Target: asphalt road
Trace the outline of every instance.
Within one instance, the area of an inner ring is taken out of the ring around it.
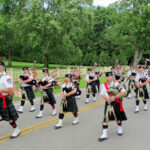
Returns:
[[[134,113],[135,105],[135,101],[134,97],[131,99],[124,99],[124,108],[127,115],[128,119],[127,121],[123,123],[124,134],[121,137],[117,135],[117,127],[116,122],[111,122],[109,125],[108,136],[108,140],[102,142],[98,142],[98,138],[100,135],[102,130],[101,125],[103,118],[104,104],[104,100],[97,94],[97,102],[92,102],[92,97],[89,104],[84,104],[85,98],[85,93],[84,90],[81,99],[77,101],[80,111],[79,118],[80,116],[80,123],[77,125],[72,125],[73,118],[71,114],[66,114],[63,124],[63,128],[59,129],[54,129],[54,125],[58,122],[57,116],[51,116],[52,109],[49,105],[45,105],[44,113],[44,117],[40,119],[35,118],[39,111],[39,99],[36,100],[36,112],[29,112],[30,106],[28,101],[25,106],[24,113],[19,115],[20,117],[17,122],[22,131],[21,135],[15,139],[9,139],[10,134],[11,136],[12,129],[7,122],[1,121],[0,124],[0,150],[45,150],[49,149],[56,150],[118,150],[150,150],[150,129],[149,131],[150,123],[150,110],[146,111],[148,112],[143,111],[143,102],[140,103],[140,112],[137,114]],[[59,110],[60,100],[60,94],[56,94],[57,106],[57,110]],[[20,104],[16,101],[15,105],[18,110]],[[148,105],[150,108],[149,100]]]

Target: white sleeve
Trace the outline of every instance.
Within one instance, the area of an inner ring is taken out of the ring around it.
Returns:
[[[13,88],[13,82],[12,78],[8,75],[6,77],[5,75],[4,82],[4,86],[6,89],[9,88]]]
[[[86,75],[85,80],[88,81],[89,81],[89,77],[90,76]]]
[[[127,76],[128,78],[131,74],[131,71],[128,71]]]
[[[33,79],[33,75],[31,73],[29,76],[29,79]]]
[[[103,83],[101,90],[100,96],[101,94],[101,96],[104,95],[108,97],[109,97],[108,93]]]
[[[139,76],[138,73],[135,79],[136,82],[139,82]]]

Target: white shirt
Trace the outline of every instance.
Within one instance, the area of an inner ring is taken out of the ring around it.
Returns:
[[[4,89],[13,88],[13,82],[11,76],[10,76],[5,72],[3,72],[3,74],[0,78],[0,89]],[[6,93],[2,93],[4,96],[8,94]]]
[[[23,76],[28,76],[30,78],[28,79],[33,79],[33,75],[29,73],[25,73],[27,74],[23,74]],[[32,85],[25,83],[23,83],[19,86],[23,87],[27,87]]]
[[[139,72],[136,76],[135,81],[139,83],[141,83],[141,81],[139,81],[140,77],[142,79],[149,79],[149,77],[146,72]]]
[[[109,88],[114,88],[118,87],[121,91],[119,92],[126,92],[125,88],[121,87],[121,89],[118,82],[115,82],[113,81],[109,84],[107,81],[108,85]],[[103,84],[101,89],[101,93],[99,94],[104,95],[109,98],[109,96],[104,84]]]
[[[93,76],[91,77],[96,78],[95,74],[93,73],[89,74],[87,74],[85,78],[86,81],[90,81],[90,80],[89,76]]]
[[[72,82],[68,83],[64,83],[62,86],[62,91],[63,89],[64,88],[72,89],[72,90],[76,89],[75,86]],[[66,93],[65,90],[64,93]]]
[[[42,82],[47,81],[49,83],[51,83],[56,80],[52,77],[50,76],[45,76],[42,78]],[[43,89],[49,89],[47,88],[49,87],[45,88]]]

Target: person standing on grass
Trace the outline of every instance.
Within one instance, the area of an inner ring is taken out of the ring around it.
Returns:
[[[22,91],[22,96],[21,105],[18,111],[19,113],[23,113],[23,109],[25,104],[25,101],[28,100],[30,101],[31,107],[30,112],[36,111],[35,110],[34,102],[35,96],[35,95],[32,87],[34,83],[33,84],[33,80],[34,82],[32,74],[29,72],[29,68],[28,67],[24,67],[23,70],[24,71],[23,75],[20,76],[19,83],[21,87]]]
[[[6,72],[5,66],[4,62],[0,61],[0,120],[1,120],[9,121],[9,124],[14,128],[14,132],[12,134],[10,138],[15,138],[21,134],[20,130],[17,126],[16,121],[19,117],[15,108],[15,107],[12,102],[12,98],[14,93],[13,83],[12,79]]]

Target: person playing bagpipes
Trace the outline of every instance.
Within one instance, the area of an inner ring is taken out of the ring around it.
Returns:
[[[15,138],[21,134],[20,130],[17,126],[16,122],[19,117],[14,105],[13,106],[12,99],[14,93],[13,82],[11,76],[9,76],[6,72],[5,66],[4,62],[0,61],[0,120],[4,120],[9,122],[9,124],[13,127],[14,131],[11,136],[11,138]]]
[[[98,90],[98,94],[100,91],[100,79],[98,78],[100,78],[102,74],[100,70],[96,69],[97,63],[95,63],[93,67],[93,72],[97,78],[96,83],[97,88]],[[100,65],[99,66],[100,68]]]
[[[23,75],[20,76],[19,83],[22,90],[22,94],[21,105],[18,111],[19,113],[23,113],[23,109],[25,104],[25,101],[28,100],[30,101],[31,107],[30,112],[36,111],[35,110],[34,102],[35,96],[32,86],[35,85],[36,85],[36,80],[33,80],[33,75],[29,72],[29,68],[27,67],[23,67],[23,71],[24,71]]]
[[[96,92],[97,94],[96,86],[96,82],[97,78],[93,72],[92,74],[92,69],[89,68],[88,70],[88,74],[86,75],[85,80],[87,83],[86,92],[87,92],[86,96],[86,100],[85,103],[89,103],[90,94],[93,94],[93,102],[97,101],[96,100]]]
[[[138,113],[139,111],[139,106],[140,100],[142,100],[144,104],[144,111],[147,111],[147,100],[145,99],[149,99],[149,96],[148,91],[146,85],[143,85],[142,87],[142,83],[145,83],[149,78],[145,71],[144,70],[144,66],[140,66],[139,68],[139,72],[136,77],[135,80],[137,89],[136,90],[136,94],[137,92],[136,97],[136,106],[135,113]]]
[[[62,85],[61,94],[62,99],[60,107],[59,117],[59,121],[55,126],[56,129],[61,128],[63,126],[63,122],[64,114],[70,112],[72,112],[74,117],[74,119],[72,123],[74,125],[75,125],[79,123],[78,111],[78,107],[76,101],[75,95],[76,95],[77,90],[75,86],[71,81],[72,76],[70,75],[72,74],[66,74],[65,77],[65,82],[67,82]]]
[[[76,98],[79,99],[80,99],[81,91],[79,87],[81,78],[77,67],[75,68],[71,68],[72,81],[75,85],[75,86],[77,89],[77,94]]]
[[[137,73],[137,72],[132,65],[131,67],[130,65],[130,69],[127,74],[126,80],[129,81],[128,84],[128,90],[127,94],[128,98],[131,98],[131,93],[133,90],[136,94],[136,89],[135,80]]]
[[[102,125],[103,130],[101,135],[98,140],[101,141],[106,140],[108,137],[107,133],[108,129],[108,122],[111,121],[117,121],[118,127],[118,132],[117,130],[118,135],[122,135],[123,134],[122,121],[128,120],[127,119],[127,118],[123,108],[122,101],[122,97],[124,97],[126,92],[126,90],[122,87],[124,86],[119,86],[121,85],[117,83],[119,82],[115,82],[112,72],[106,72],[106,81],[102,86],[101,92],[101,96],[106,100],[105,105],[104,113],[104,117]]]
[[[53,110],[52,115],[53,116],[57,114],[57,112],[55,106],[56,102],[55,98],[53,94],[53,88],[56,84],[56,82],[54,78],[50,76],[49,77],[49,72],[47,68],[44,68],[43,71],[43,77],[41,81],[39,82],[38,83],[39,89],[42,93],[41,99],[40,110],[39,114],[35,117],[39,118],[43,117],[43,111],[45,102],[46,103],[50,104]]]

